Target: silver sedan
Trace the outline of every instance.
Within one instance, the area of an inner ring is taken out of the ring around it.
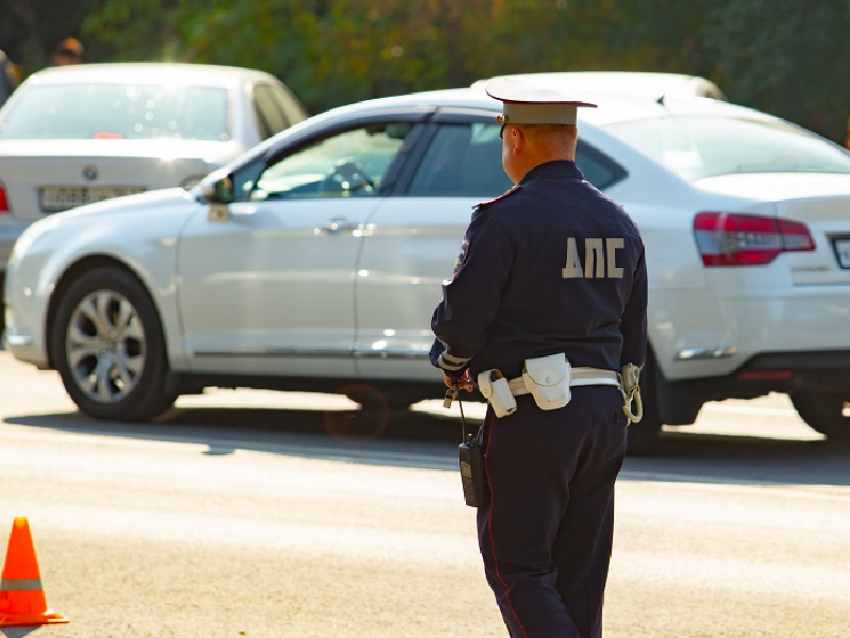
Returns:
[[[37,219],[81,205],[124,195],[173,186],[191,187],[212,170],[216,169],[265,139],[306,118],[306,111],[284,84],[268,73],[243,68],[172,63],[79,64],[45,69],[29,76],[0,111],[0,280],[13,244],[24,228]]]
[[[260,145],[188,191],[179,188],[136,195],[52,216],[31,226],[15,247],[8,274],[8,347],[16,358],[59,370],[70,395],[85,413],[104,419],[148,419],[167,409],[178,395],[211,386],[339,390],[360,402],[400,406],[440,394],[441,378],[427,362],[433,337],[428,322],[462,242],[474,206],[511,186],[500,165],[498,103],[475,88],[394,97],[359,103],[310,118]],[[650,360],[641,377],[646,417],[630,430],[630,446],[650,443],[661,424],[692,424],[704,402],[786,391],[809,425],[833,439],[850,439],[850,295],[850,152],[772,116],[721,101],[581,93],[600,107],[580,114],[577,162],[589,182],[623,205],[641,229],[648,251]],[[592,272],[593,253],[584,256],[585,272]]]

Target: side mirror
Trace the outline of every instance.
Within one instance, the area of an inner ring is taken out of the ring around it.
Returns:
[[[226,174],[216,178],[208,180],[202,183],[201,188],[201,193],[204,200],[209,206],[208,217],[209,221],[225,221],[228,217],[228,205],[235,200],[233,183],[232,178]]]
[[[229,174],[214,180],[208,181],[202,184],[201,191],[203,197],[206,202],[212,204],[228,204],[233,202],[235,198],[234,191],[233,182]]]

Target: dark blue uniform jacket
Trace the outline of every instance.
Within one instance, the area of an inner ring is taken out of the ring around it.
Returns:
[[[497,199],[478,206],[473,213],[451,281],[443,283],[443,299],[434,312],[431,326],[437,338],[431,351],[432,364],[454,374],[469,368],[474,381],[480,371],[496,368],[509,378],[521,375],[524,359],[564,352],[573,366],[618,370],[627,363],[643,366],[646,354],[647,330],[646,308],[647,278],[643,243],[636,225],[620,206],[586,181],[574,162],[557,161],[540,165],[529,172],[516,188]]]

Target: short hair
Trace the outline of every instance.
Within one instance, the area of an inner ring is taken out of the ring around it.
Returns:
[[[556,137],[571,137],[577,135],[577,126],[568,124],[519,124],[514,126],[521,127],[524,132],[530,137],[538,138],[543,136]]]

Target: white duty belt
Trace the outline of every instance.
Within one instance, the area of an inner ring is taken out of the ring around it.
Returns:
[[[608,385],[617,387],[622,390],[619,374],[615,371],[586,367],[572,367],[569,386]],[[512,395],[517,396],[523,395],[531,393],[527,386],[523,377],[517,377],[508,381],[508,385]]]
[[[515,396],[531,394],[538,408],[545,410],[559,409],[567,405],[571,399],[570,387],[580,386],[603,385],[618,387],[624,399],[624,412],[631,422],[638,422],[642,416],[642,406],[638,383],[640,368],[628,363],[620,372],[587,367],[571,367],[563,352],[525,360],[522,376],[508,380],[497,368],[483,371],[477,375],[477,384],[483,396],[493,408],[496,417],[501,418],[513,414],[517,408]],[[632,412],[632,402],[636,405],[636,414]]]

